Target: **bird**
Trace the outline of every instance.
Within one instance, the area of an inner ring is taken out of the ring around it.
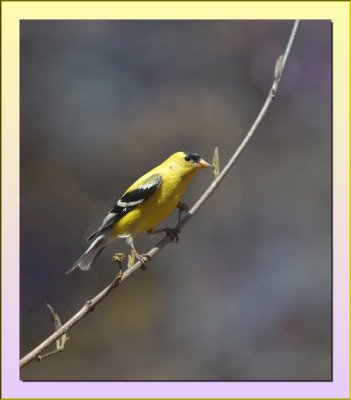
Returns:
[[[83,271],[90,270],[94,261],[104,248],[120,238],[124,238],[134,253],[135,257],[144,266],[151,257],[146,254],[140,254],[136,249],[134,243],[134,236],[142,232],[153,233],[164,232],[171,237],[171,241],[177,241],[179,230],[167,228],[155,230],[156,226],[166,218],[177,206],[179,210],[178,226],[181,212],[187,209],[186,205],[180,201],[188,185],[198,170],[213,166],[196,153],[187,151],[177,151],[160,164],[135,181],[124,193],[113,206],[104,219],[100,227],[86,239],[90,244],[88,248],[66,273],[70,273],[77,268]]]

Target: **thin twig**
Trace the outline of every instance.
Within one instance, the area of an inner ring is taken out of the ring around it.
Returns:
[[[59,352],[64,350],[65,345],[69,338],[66,333],[65,333],[56,340],[56,349],[41,355],[39,353],[36,357],[36,361],[40,361],[44,358],[51,356]],[[62,324],[59,316],[55,311],[53,307],[48,303],[46,303],[47,306],[49,310],[54,327],[55,331],[61,328]]]
[[[40,362],[41,360],[45,358],[56,354],[64,350],[64,347],[59,347],[61,348],[57,348],[51,351],[41,355],[42,354],[38,354],[36,357],[36,360]]]
[[[182,220],[180,221],[179,228],[183,228],[197,212],[219,185],[237,160],[256,130],[276,95],[281,77],[299,24],[299,20],[295,20],[284,54],[278,58],[275,67],[273,84],[259,114],[238,148],[215,180],[211,184]],[[138,261],[133,265],[122,273],[118,273],[113,282],[109,285],[92,299],[86,302],[84,306],[61,327],[39,345],[20,360],[20,367],[24,366],[35,359],[49,346],[56,340],[69,331],[77,322],[83,318],[90,312],[116,287],[117,287],[143,265]],[[170,237],[168,235],[147,253],[150,257],[154,257],[158,253],[170,242]]]

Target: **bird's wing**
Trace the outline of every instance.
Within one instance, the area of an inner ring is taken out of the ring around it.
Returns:
[[[154,174],[149,176],[146,180],[142,182],[136,187],[131,190],[127,190],[121,198],[117,202],[105,217],[103,222],[99,229],[91,235],[89,237],[87,240],[90,241],[111,226],[116,222],[123,216],[133,209],[138,206],[150,197],[157,189],[160,185],[162,181],[162,176],[158,174]]]

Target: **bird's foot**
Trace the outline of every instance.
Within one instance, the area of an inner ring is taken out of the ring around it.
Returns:
[[[135,258],[139,261],[141,262],[141,270],[144,271],[147,269],[147,264],[146,266],[147,261],[150,261],[152,257],[149,254],[145,253],[140,254],[135,252]]]
[[[179,240],[179,235],[180,231],[178,228],[178,226],[174,228],[165,228],[153,231],[147,231],[147,232],[152,234],[161,233],[166,233],[166,237],[167,235],[170,239],[170,243],[171,242],[177,243]]]
[[[164,230],[167,236],[169,236],[171,242],[177,243],[179,240],[179,235],[180,231],[177,226],[176,228],[165,228]]]

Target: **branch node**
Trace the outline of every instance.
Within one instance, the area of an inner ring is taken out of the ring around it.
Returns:
[[[124,253],[118,252],[114,254],[112,258],[112,261],[119,263],[120,267],[122,262],[126,256]]]
[[[89,300],[86,302],[86,307],[88,308],[88,312],[90,312],[94,311],[95,307],[95,305],[91,302],[93,301]]]
[[[123,272],[121,269],[117,274],[113,282],[112,283],[112,287],[118,287],[121,282],[121,280],[123,276]]]
[[[284,65],[284,55],[280,55],[276,61],[274,75],[274,79],[279,81],[281,77],[283,71]]]
[[[277,91],[277,88],[276,87],[272,87],[272,89],[270,95],[271,99],[274,100],[275,100]]]

